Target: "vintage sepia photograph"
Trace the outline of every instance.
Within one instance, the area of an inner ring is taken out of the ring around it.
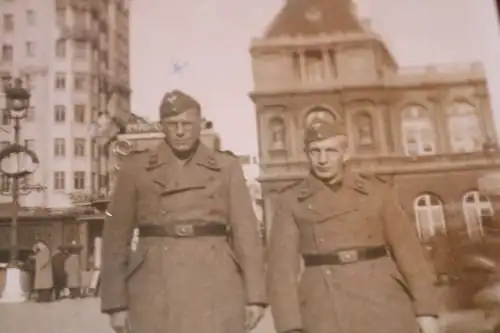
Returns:
[[[500,9],[496,0],[0,0],[0,333],[500,333]]]

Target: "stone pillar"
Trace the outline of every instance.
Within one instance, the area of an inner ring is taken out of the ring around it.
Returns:
[[[388,141],[388,130],[385,126],[389,126],[389,123],[385,121],[385,116],[388,110],[388,106],[383,104],[379,104],[376,108],[375,117],[372,122],[373,130],[374,140],[376,140],[380,143],[380,147],[379,151],[384,155],[388,155],[390,151]]]
[[[88,222],[84,221],[81,221],[78,225],[79,244],[83,247],[80,253],[80,259],[81,267],[82,271],[87,269],[88,261]]]
[[[475,96],[477,100],[477,104],[479,121],[481,132],[487,136],[482,139],[490,138],[497,142],[498,138],[495,126],[495,122],[491,108],[489,100],[489,95],[486,87],[477,87],[475,91]]]
[[[299,53],[299,61],[300,71],[301,83],[307,82],[307,75],[306,66],[305,51],[303,50],[299,50],[298,55]]]
[[[429,99],[433,102],[434,106],[432,113],[432,119],[434,124],[436,143],[436,153],[444,153],[451,152],[451,148],[447,123],[447,113],[446,92],[442,91],[438,91],[429,97]]]
[[[322,55],[324,64],[325,78],[327,81],[331,81],[333,77],[332,64],[330,56],[329,49],[324,48],[323,50],[322,48]]]
[[[93,239],[94,243],[94,268],[99,269],[101,268],[102,256],[102,237],[97,237]]]

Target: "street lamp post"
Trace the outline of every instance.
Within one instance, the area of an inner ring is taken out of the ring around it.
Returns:
[[[25,296],[21,284],[21,271],[18,264],[18,219],[20,207],[19,200],[21,192],[25,190],[20,184],[20,180],[28,176],[34,172],[38,166],[39,162],[38,158],[35,153],[26,147],[20,144],[20,134],[21,120],[27,116],[27,112],[29,108],[30,97],[30,92],[22,86],[22,79],[16,78],[13,85],[11,78],[4,78],[4,87],[3,91],[4,95],[2,100],[1,111],[8,117],[14,121],[14,142],[3,149],[0,153],[0,172],[12,180],[11,194],[12,200],[12,215],[10,231],[10,259],[6,271],[6,279],[4,288],[0,302],[9,303],[16,303],[25,301]],[[21,155],[24,154],[31,159],[32,166],[27,168],[25,165],[21,166]],[[8,170],[12,165],[12,160],[9,161],[11,156],[15,157],[14,164],[16,169],[12,170]],[[3,161],[8,161],[7,169]]]

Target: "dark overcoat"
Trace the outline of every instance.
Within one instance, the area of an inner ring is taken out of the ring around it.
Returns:
[[[258,232],[258,226],[239,160],[233,156],[212,150],[201,144],[190,161],[183,166],[163,141],[155,150],[128,157],[122,164],[117,180],[105,223],[103,236],[102,289],[102,312],[109,312],[128,308],[133,333],[244,333],[244,305],[252,303],[265,303],[265,282],[262,244]],[[139,237],[136,250],[131,250],[131,238],[134,228],[146,224],[166,225],[180,221],[197,221],[191,223],[217,222],[227,224],[232,231],[229,237],[199,237],[193,238]]]
[[[353,172],[347,171],[343,183],[333,189],[311,175],[297,185],[286,190],[280,198],[272,227],[269,254],[269,273],[270,303],[277,331],[282,332],[292,329],[304,329],[308,333],[419,333],[416,315],[436,315],[438,311],[433,272],[430,264],[427,260],[414,228],[398,203],[398,199],[391,186],[374,178],[363,178]],[[299,275],[299,257],[303,254],[322,254],[350,248],[385,245],[391,248],[392,256],[342,265],[306,267]]]

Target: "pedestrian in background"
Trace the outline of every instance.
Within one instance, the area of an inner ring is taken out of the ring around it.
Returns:
[[[69,255],[66,259],[64,268],[66,273],[67,281],[66,285],[69,290],[70,294],[70,298],[74,299],[81,297],[81,279],[82,273],[80,263],[79,251],[79,247],[72,245],[68,251]]]
[[[59,300],[62,296],[62,292],[66,286],[67,279],[66,277],[65,264],[68,254],[66,250],[62,246],[58,246],[52,258],[52,265],[54,285],[54,296],[55,300]]]
[[[34,255],[35,261],[35,268],[34,289],[37,294],[37,302],[48,302],[52,301],[53,283],[53,276],[51,260],[51,254],[49,249],[45,242],[38,240],[35,244],[33,248]]]

